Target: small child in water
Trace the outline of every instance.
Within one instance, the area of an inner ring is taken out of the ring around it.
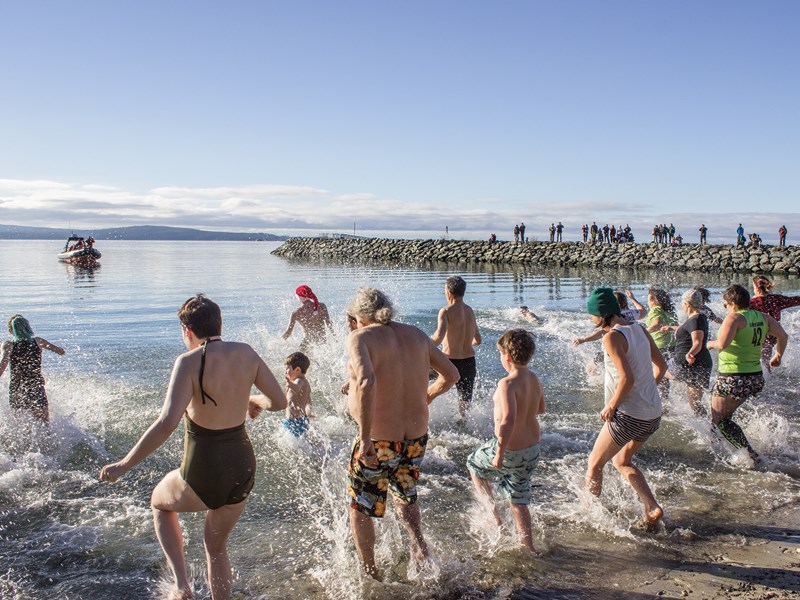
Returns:
[[[531,501],[531,477],[539,458],[540,427],[537,416],[545,412],[545,404],[542,385],[538,377],[527,367],[535,351],[535,343],[531,333],[523,329],[511,329],[501,336],[497,343],[501,364],[509,375],[499,381],[494,397],[494,411],[495,437],[482,445],[467,458],[467,465],[480,500],[491,503],[491,509],[498,525],[502,524],[494,504],[491,480],[499,480],[498,487],[500,494],[510,501],[511,510],[524,547],[533,552],[530,513],[527,506]]]
[[[286,418],[282,425],[293,434],[298,437],[307,432],[312,415],[311,406],[311,387],[305,376],[310,364],[310,359],[301,352],[294,352],[285,358],[286,376],[286,397],[288,402],[286,410]]]

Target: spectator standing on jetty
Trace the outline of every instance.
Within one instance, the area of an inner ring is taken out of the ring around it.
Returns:
[[[670,223],[669,227],[668,228],[668,242],[671,243],[675,239],[675,235],[676,229],[673,223]]]
[[[562,235],[564,227],[560,220],[557,225],[556,228],[557,238],[557,242],[562,242]]]
[[[295,294],[301,306],[293,312],[286,330],[281,337],[286,340],[291,336],[295,325],[299,323],[304,330],[304,338],[301,344],[301,350],[307,348],[310,343],[316,343],[324,341],[326,337],[326,325],[333,333],[333,326],[326,305],[320,302],[309,286],[302,285],[296,288]]]
[[[451,276],[445,282],[445,296],[448,304],[439,311],[437,328],[431,338],[436,346],[442,344],[442,350],[456,368],[460,377],[456,387],[458,393],[459,411],[462,419],[466,417],[466,412],[472,399],[476,373],[476,363],[474,346],[480,345],[481,338],[472,308],[463,301],[467,285],[464,279],[459,276]]]
[[[605,224],[603,228],[602,229],[604,238],[606,243],[610,245],[610,229],[608,224]]]
[[[458,380],[457,369],[426,335],[414,326],[394,322],[395,310],[387,296],[375,288],[360,288],[347,311],[357,319],[357,329],[348,336],[348,369],[349,377],[348,410],[358,426],[358,433],[353,443],[348,471],[349,518],[356,547],[363,568],[368,575],[380,579],[374,556],[375,532],[373,519],[384,516],[388,490],[392,493],[395,511],[410,537],[411,558],[419,564],[430,555],[422,531],[416,486],[428,439],[429,404]],[[432,367],[438,374],[437,379],[427,388],[428,374]]]
[[[740,222],[736,231],[737,237],[737,245],[741,245],[744,246],[746,241],[744,229],[741,223]]]
[[[707,242],[707,231],[708,231],[707,227],[703,224],[702,223],[700,229],[699,227],[700,237],[700,245],[706,244]]]
[[[551,225],[549,228],[549,239],[550,243],[555,241],[555,236],[556,228],[554,223],[551,223]]]
[[[525,237],[526,227],[524,223],[525,222],[521,222],[519,227],[520,237],[520,241],[524,243],[525,243],[526,239]]]
[[[582,237],[585,245],[588,241],[588,236],[589,228],[588,224],[584,224],[581,229],[582,233]]]
[[[770,292],[774,284],[770,279],[763,275],[757,275],[752,280],[754,292],[754,296],[750,298],[749,307],[750,308],[769,315],[776,321],[780,322],[782,310],[794,307],[800,306],[800,296],[786,296]],[[762,350],[762,362],[769,368],[768,364],[774,347],[778,340],[773,336],[768,335],[764,342]]]
[[[65,355],[64,349],[49,342],[43,338],[35,336],[28,320],[18,313],[8,320],[8,330],[14,340],[3,342],[0,357],[0,377],[10,363],[9,404],[13,411],[28,410],[33,417],[45,423],[49,423],[49,407],[45,387],[45,380],[42,373],[42,349],[46,349],[60,355]]]
[[[616,227],[612,224],[610,228],[610,237],[611,243],[616,243],[617,241],[617,231]]]
[[[590,234],[592,242],[592,244],[596,244],[596,240],[599,229],[595,221],[594,223],[594,220],[590,228]]]
[[[217,599],[230,598],[232,574],[227,551],[227,540],[244,509],[255,480],[256,458],[245,427],[248,410],[252,416],[263,410],[278,411],[286,408],[287,401],[279,384],[265,363],[248,344],[221,341],[222,319],[220,307],[201,294],[186,301],[178,312],[184,343],[188,351],[178,357],[175,363],[161,414],[122,460],[102,467],[100,480],[115,482],[162,445],[183,419],[185,427],[184,457],[180,468],[170,472],[156,485],[151,498],[155,531],[176,583],[168,598],[191,598],[192,593],[184,555],[184,542],[177,513],[205,512],[204,542],[212,598]],[[265,395],[260,405],[253,404],[250,394],[253,384]]]
[[[603,480],[603,468],[609,460],[637,494],[644,505],[644,523],[647,529],[653,529],[664,515],[641,470],[632,464],[633,456],[642,448],[649,437],[659,428],[662,409],[657,384],[667,373],[667,364],[651,338],[640,325],[626,321],[619,314],[620,308],[611,288],[596,288],[587,301],[587,310],[595,325],[606,333],[603,337],[605,377],[605,405],[599,416],[604,423],[588,459],[586,478],[586,489],[595,496],[601,495]]]
[[[722,295],[728,313],[718,332],[718,338],[708,343],[707,348],[719,350],[718,365],[718,376],[712,389],[712,421],[727,440],[736,448],[746,448],[752,459],[757,465],[760,461],[758,455],[752,447],[740,426],[732,420],[732,416],[741,404],[760,393],[765,384],[761,362],[762,347],[767,336],[771,335],[777,339],[775,351],[769,362],[770,368],[779,366],[788,341],[788,336],[779,323],[769,315],[749,308],[750,296],[746,289],[739,285],[731,285]]]
[[[515,243],[518,243],[519,241],[520,232],[520,228],[518,224],[515,224],[513,231],[514,239]]]
[[[781,226],[778,231],[779,235],[779,246],[781,247],[785,247],[786,245],[786,236],[788,232],[788,231],[785,225],[781,225]]]

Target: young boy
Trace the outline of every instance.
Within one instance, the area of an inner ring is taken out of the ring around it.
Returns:
[[[283,423],[284,427],[298,438],[308,430],[310,422],[309,418],[313,416],[311,410],[311,388],[305,376],[310,364],[310,359],[304,354],[300,352],[294,352],[284,359],[286,387],[285,395],[287,399],[286,418]],[[251,396],[250,417],[255,418],[261,411],[260,400],[261,396]]]
[[[500,380],[494,396],[495,437],[474,451],[467,459],[467,465],[480,500],[490,503],[492,511],[499,526],[501,521],[494,505],[491,479],[499,480],[498,488],[502,496],[509,499],[512,513],[524,547],[533,552],[530,514],[527,506],[531,500],[531,487],[530,478],[539,458],[540,427],[536,416],[545,412],[545,405],[541,381],[527,366],[535,351],[535,343],[531,334],[523,329],[511,329],[501,336],[497,344],[502,365],[509,375]]]

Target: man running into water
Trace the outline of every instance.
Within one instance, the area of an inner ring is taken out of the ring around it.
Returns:
[[[360,288],[347,313],[357,318],[356,329],[348,336],[348,411],[358,425],[358,434],[353,443],[348,471],[348,493],[350,497],[350,523],[359,557],[366,573],[379,580],[374,554],[375,534],[373,519],[384,516],[388,490],[393,494],[395,511],[410,537],[411,557],[420,563],[430,555],[422,533],[416,487],[428,438],[429,404],[458,380],[458,371],[442,352],[438,350],[427,336],[414,326],[394,322],[395,310],[387,296],[375,288]],[[428,374],[431,367],[440,375],[428,388]]]
[[[314,343],[324,341],[326,336],[326,325],[333,333],[333,326],[326,305],[320,302],[309,286],[302,285],[296,288],[296,296],[301,306],[292,313],[288,326],[282,337],[287,340],[292,334],[295,324],[299,323],[304,330],[304,338],[301,344],[301,348],[306,348],[309,342]]]
[[[472,308],[463,302],[467,283],[459,276],[452,276],[447,279],[445,286],[445,294],[448,304],[439,311],[437,329],[431,337],[435,345],[442,344],[442,350],[458,370],[460,379],[456,387],[459,399],[459,411],[462,419],[465,418],[468,406],[472,399],[476,372],[476,364],[474,346],[481,344],[481,338]]]

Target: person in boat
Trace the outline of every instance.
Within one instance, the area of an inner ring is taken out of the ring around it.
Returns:
[[[10,364],[9,404],[14,411],[29,411],[33,417],[45,423],[49,423],[49,408],[42,368],[42,348],[64,356],[65,350],[43,338],[35,336],[28,319],[17,313],[8,320],[8,330],[14,340],[4,341],[0,355],[0,377]]]
[[[320,302],[309,286],[303,284],[296,289],[295,293],[301,306],[292,313],[289,324],[282,336],[286,341],[292,334],[295,324],[299,324],[303,328],[304,338],[300,348],[308,347],[309,342],[316,343],[324,341],[326,337],[326,325],[333,333],[333,326],[326,305]]]
[[[611,288],[596,288],[587,301],[587,311],[596,326],[605,331],[603,339],[605,374],[605,405],[599,416],[604,423],[588,459],[586,478],[586,490],[598,497],[602,490],[604,466],[610,461],[638,495],[644,506],[644,525],[651,530],[663,516],[663,512],[640,469],[632,464],[633,457],[644,445],[649,437],[659,429],[662,407],[657,384],[667,373],[667,365],[661,352],[643,326],[621,318],[619,304]]]
[[[222,341],[222,320],[220,307],[202,294],[186,300],[178,312],[183,340],[188,350],[176,359],[161,414],[122,460],[102,467],[100,480],[115,482],[162,445],[183,419],[185,428],[184,453],[181,467],[168,473],[154,488],[151,499],[156,533],[174,578],[174,586],[169,597],[175,599],[192,597],[184,554],[178,512],[205,512],[204,540],[212,598],[217,599],[230,597],[232,574],[227,552],[227,539],[243,511],[255,480],[256,465],[254,452],[245,428],[248,411],[253,418],[260,410],[279,411],[285,409],[288,404],[281,387],[267,365],[248,344]],[[265,395],[252,400],[250,394],[253,384]]]

